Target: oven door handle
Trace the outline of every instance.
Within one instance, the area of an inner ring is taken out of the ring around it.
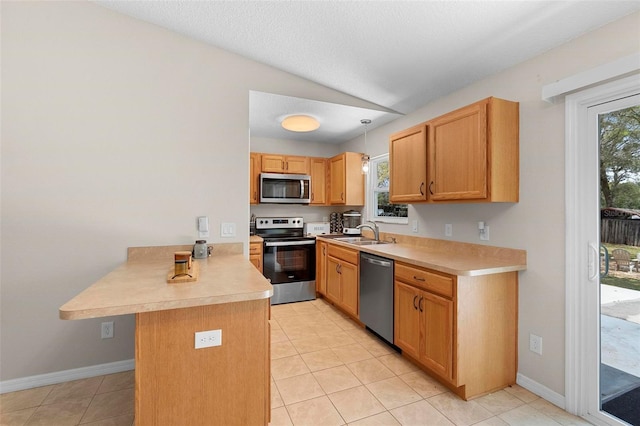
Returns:
[[[316,243],[315,240],[303,240],[301,241],[293,241],[271,242],[265,242],[265,247],[275,247],[288,246],[309,245],[313,245]]]

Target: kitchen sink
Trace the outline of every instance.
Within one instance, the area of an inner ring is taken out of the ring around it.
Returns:
[[[360,237],[338,237],[340,238],[335,238],[336,241],[339,241],[361,246],[366,245],[388,244],[388,242],[384,241],[377,241],[372,239]]]
[[[384,244],[388,244],[390,243],[385,241],[367,240],[362,240],[358,241],[352,242],[352,244],[357,245],[373,245]]]

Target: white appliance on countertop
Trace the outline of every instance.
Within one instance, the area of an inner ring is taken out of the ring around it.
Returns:
[[[330,234],[330,222],[308,222],[304,224],[304,234],[308,236],[313,236],[326,234]]]

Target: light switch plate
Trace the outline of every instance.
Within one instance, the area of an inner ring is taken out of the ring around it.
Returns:
[[[235,237],[236,235],[236,224],[234,223],[222,223],[221,226],[221,237]]]

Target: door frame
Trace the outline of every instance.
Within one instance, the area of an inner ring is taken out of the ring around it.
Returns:
[[[599,389],[595,398],[590,389],[598,388],[599,378],[599,367],[593,375],[594,356],[599,359],[599,309],[594,309],[599,303],[599,192],[592,189],[599,188],[599,148],[597,143],[587,143],[589,131],[594,131],[592,122],[589,128],[588,111],[590,107],[620,99],[640,92],[640,75],[636,74],[628,77],[568,95],[565,100],[565,276],[566,283],[565,298],[566,311],[565,332],[565,410],[583,417],[596,425],[625,424],[599,410],[594,404],[599,398]]]

